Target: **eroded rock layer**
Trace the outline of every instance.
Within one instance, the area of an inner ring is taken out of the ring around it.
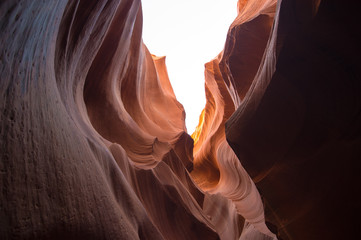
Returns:
[[[108,1],[2,1],[1,6],[1,102],[1,142],[0,239],[219,239],[220,234],[211,220],[213,210],[207,212],[203,211],[204,194],[193,182],[188,171],[192,170],[192,159],[193,141],[186,131],[184,121],[185,115],[182,105],[176,101],[165,67],[165,59],[151,55],[142,42],[142,17],[140,1]]]
[[[194,152],[194,169],[191,174],[198,185],[206,192],[212,194],[219,194],[230,200],[235,206],[238,212],[245,220],[243,232],[240,239],[248,239],[251,235],[253,239],[272,239],[275,235],[270,232],[265,224],[263,205],[261,198],[253,182],[226,141],[225,130],[225,123],[243,100],[250,87],[260,65],[270,34],[276,7],[276,1],[244,1],[239,3],[238,16],[230,27],[224,51],[219,54],[215,59],[205,65],[205,75],[206,105],[200,117],[200,123],[192,136],[195,141]]]
[[[359,70],[361,66],[360,31],[355,2],[344,3],[339,1],[316,1],[281,0],[278,4],[274,25],[260,65],[246,95],[238,87],[248,81],[238,74],[239,69],[236,61],[230,59],[228,66],[233,77],[232,87],[242,100],[239,107],[226,123],[226,132],[227,140],[245,168],[255,182],[264,200],[266,220],[281,239],[355,239],[359,237],[361,206],[360,178],[361,142],[361,123],[360,119],[361,99],[361,80]]]
[[[359,237],[361,192],[358,185],[360,181],[361,139],[360,111],[361,107],[360,50],[360,33],[354,5],[345,5],[336,1],[311,1],[284,0],[278,2],[275,9],[276,1],[238,1],[238,15],[229,30],[224,50],[218,57],[206,65],[206,88],[207,104],[201,116],[199,125],[192,136],[195,140],[193,177],[203,190],[210,193],[218,193],[232,200],[238,211],[246,220],[240,239],[264,239],[259,231],[266,233],[262,221],[281,239],[354,239]],[[260,191],[259,195],[251,182],[248,187],[248,173]],[[225,141],[224,137],[237,155],[233,155]],[[251,203],[246,203],[245,197],[253,196]],[[263,207],[266,212],[263,220]]]
[[[191,138],[186,132],[183,107],[176,99],[169,81],[164,58],[151,55],[142,41],[142,17],[140,0],[64,1],[7,1],[0,2],[1,51],[0,56],[0,117],[0,239],[7,239],[275,239],[276,235],[280,239],[357,239],[361,198],[360,194],[361,126],[360,34],[357,9],[351,4],[343,4],[336,1],[306,0],[239,0],[237,17],[230,27],[224,49],[216,58],[206,64],[205,75],[206,106],[200,117],[200,123]]]

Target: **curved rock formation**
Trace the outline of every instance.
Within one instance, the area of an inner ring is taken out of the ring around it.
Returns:
[[[188,172],[192,167],[193,140],[187,135],[184,121],[185,115],[182,105],[177,102],[169,82],[163,58],[152,56],[141,41],[142,18],[140,1],[49,1],[41,2],[21,1],[17,2],[7,1],[1,3],[1,44],[6,47],[1,50],[1,172],[0,239],[220,239],[213,224],[202,208],[204,195],[195,185]]]
[[[192,175],[198,185],[205,191],[212,194],[219,194],[231,200],[236,207],[238,213],[246,219],[245,227],[252,229],[250,234],[255,234],[254,238],[262,239],[266,237],[273,238],[274,234],[269,231],[265,224],[262,201],[257,189],[238,159],[226,141],[225,130],[225,123],[229,118],[244,98],[255,76],[261,62],[268,40],[276,7],[276,1],[240,1],[238,15],[229,30],[224,51],[216,58],[205,65],[205,75],[206,105],[201,115],[199,124],[196,130],[192,135],[195,141],[194,152],[194,168]],[[248,239],[244,233],[241,238]],[[255,226],[256,230],[250,226]]]
[[[345,6],[335,1],[300,1],[284,0],[279,2],[274,12],[275,1],[238,1],[239,13],[229,31],[224,51],[215,59],[206,65],[206,83],[207,103],[200,119],[200,124],[192,136],[195,140],[194,169],[192,176],[206,192],[219,193],[233,201],[238,211],[247,220],[240,239],[256,239],[263,238],[255,230],[266,230],[260,225],[263,216],[262,205],[254,189],[245,187],[247,180],[243,166],[255,182],[263,200],[267,225],[281,239],[356,239],[360,212],[361,193],[358,186],[361,154],[360,110],[361,104],[361,82],[358,70],[361,64],[359,52],[360,32],[357,26],[356,13],[351,5]],[[227,140],[237,156],[232,157],[224,140],[224,128]],[[251,196],[253,192],[254,196],[251,203],[242,203],[244,196]],[[253,209],[252,215],[248,215],[247,209]]]
[[[338,1],[311,1],[283,0],[278,2],[278,8],[273,28],[261,63],[250,87],[245,96],[239,87],[244,81],[240,74],[237,78],[236,62],[227,64],[235,80],[230,83],[242,100],[239,107],[226,123],[226,132],[227,140],[261,192],[265,205],[266,220],[270,222],[281,239],[358,239],[361,194],[358,184],[360,180],[361,138],[361,123],[360,119],[361,99],[361,82],[359,70],[361,66],[360,51],[360,32],[355,5],[349,3],[345,5]]]
[[[206,65],[205,76],[206,106],[201,115],[199,125],[191,137],[186,133],[184,108],[176,99],[169,81],[164,58],[151,55],[142,41],[142,17],[140,0],[62,1],[5,1],[0,2],[1,49],[0,54],[0,149],[0,239],[241,239],[313,239],[355,239],[358,230],[361,198],[360,188],[361,130],[360,111],[361,107],[360,52],[360,32],[357,20],[357,9],[351,4],[342,4],[335,1],[306,0],[239,0],[237,17],[229,29],[224,51]]]

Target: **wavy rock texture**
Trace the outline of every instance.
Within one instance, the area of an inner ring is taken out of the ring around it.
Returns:
[[[262,232],[270,236],[264,225],[264,220],[279,239],[355,239],[359,237],[361,192],[358,185],[360,181],[361,137],[361,123],[360,119],[361,99],[360,58],[360,31],[357,24],[355,8],[351,5],[346,6],[334,1],[306,1],[284,0],[278,2],[275,9],[275,1],[238,1],[238,17],[230,27],[224,50],[217,58],[206,64],[206,88],[207,104],[200,118],[200,123],[192,137],[195,139],[194,170],[191,175],[203,190],[210,193],[218,193],[233,201],[238,211],[246,219],[240,239],[263,239]],[[248,177],[249,173],[261,193],[260,196]],[[236,155],[229,150],[225,137]],[[265,219],[263,219],[263,206],[265,210]]]
[[[206,65],[205,76],[206,106],[200,117],[200,123],[192,138],[186,133],[183,107],[176,99],[169,81],[164,58],[151,55],[141,40],[142,21],[140,0],[68,1],[7,1],[0,2],[1,53],[0,106],[1,113],[0,172],[0,239],[261,239],[323,239],[356,239],[360,223],[360,198],[361,120],[360,41],[357,9],[351,4],[317,0],[239,0],[238,15],[229,30],[224,51]]]
[[[276,1],[243,1],[238,4],[238,15],[229,30],[224,51],[216,58],[205,65],[205,75],[206,105],[201,115],[199,124],[192,136],[195,141],[194,152],[194,168],[192,176],[198,185],[206,192],[212,194],[219,194],[231,200],[240,215],[246,220],[241,239],[271,239],[275,237],[268,229],[265,223],[263,205],[261,198],[253,182],[226,141],[225,130],[225,123],[243,100],[257,72],[269,38],[276,8]]]
[[[193,140],[186,133],[184,121],[185,115],[182,105],[177,102],[168,79],[164,58],[159,58],[150,54],[141,40],[142,20],[140,1],[6,1],[1,3],[1,43],[3,47],[1,53],[1,142],[0,239],[220,239],[209,215],[203,209],[204,195],[195,185],[188,172],[192,167]]]

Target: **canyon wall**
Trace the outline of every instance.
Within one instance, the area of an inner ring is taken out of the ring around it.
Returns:
[[[1,102],[1,142],[0,239],[220,239],[213,224],[202,208],[205,195],[195,185],[188,172],[192,170],[192,159],[193,139],[186,133],[184,108],[177,102],[168,78],[164,58],[152,56],[142,42],[142,14],[140,1],[2,1],[1,6]]]
[[[358,239],[359,235],[361,204],[360,178],[361,142],[361,88],[360,69],[361,65],[360,30],[355,1],[345,3],[340,1],[313,1],[283,0],[279,2],[272,31],[260,65],[254,78],[246,93],[244,85],[248,83],[248,75],[240,74],[239,60],[229,58],[227,68],[233,77],[230,88],[241,100],[237,109],[226,123],[225,131],[227,140],[245,169],[256,183],[264,202],[266,221],[280,239]],[[235,48],[242,49],[242,42]]]
[[[218,194],[232,201],[238,213],[245,218],[244,228],[240,239],[271,239],[275,237],[265,224],[264,212],[262,200],[255,185],[241,164],[240,160],[235,154],[226,140],[225,129],[225,123],[239,106],[242,102],[254,78],[261,63],[263,54],[265,51],[273,24],[277,1],[264,1],[243,1],[238,4],[238,15],[230,27],[224,49],[217,57],[205,65],[205,77],[206,105],[200,117],[200,122],[192,136],[195,141],[194,148],[194,169],[191,175],[199,187],[204,191],[211,194]]]
[[[0,239],[256,239],[320,239],[353,239],[358,232],[361,199],[360,195],[361,125],[360,36],[356,8],[351,4],[317,0],[239,0],[237,17],[230,27],[224,49],[217,57],[205,65],[205,87],[207,102],[192,138],[186,133],[184,108],[176,99],[168,78],[164,57],[153,56],[142,42],[142,13],[140,0],[65,1],[7,1],[0,2],[1,51],[0,56],[1,135],[0,142]]]

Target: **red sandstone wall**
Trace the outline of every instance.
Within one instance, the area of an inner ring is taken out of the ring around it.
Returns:
[[[7,1],[0,2],[0,57],[0,136],[0,239],[266,239],[273,239],[270,229],[281,239],[355,239],[360,223],[360,187],[361,133],[360,118],[361,96],[359,30],[357,8],[352,4],[343,4],[336,1],[289,0],[275,1],[238,1],[238,16],[230,27],[224,50],[214,59],[206,64],[205,75],[206,106],[200,118],[200,124],[193,136],[195,143],[186,132],[183,107],[176,99],[169,81],[164,58],[151,55],[141,40],[142,17],[140,0],[83,1]]]
[[[210,239],[218,239],[219,235],[202,208],[204,195],[195,185],[190,177],[187,169],[192,170],[193,140],[185,133],[184,108],[176,100],[167,75],[164,58],[152,57],[141,40],[142,18],[140,1],[6,1],[1,3],[1,99],[1,130],[0,239]]]
[[[360,29],[355,6],[356,2],[283,0],[278,2],[278,8],[270,38],[262,61],[250,87],[236,111],[226,123],[226,132],[227,140],[245,168],[255,182],[264,200],[266,220],[274,225],[273,230],[283,239],[358,239],[358,232],[361,197],[360,187],[361,133],[360,111],[361,107],[361,81],[359,70],[361,65],[360,52]],[[236,63],[230,60],[229,68],[234,78],[233,87],[241,97],[243,91],[239,89],[239,80],[243,84],[243,78],[238,73]]]

